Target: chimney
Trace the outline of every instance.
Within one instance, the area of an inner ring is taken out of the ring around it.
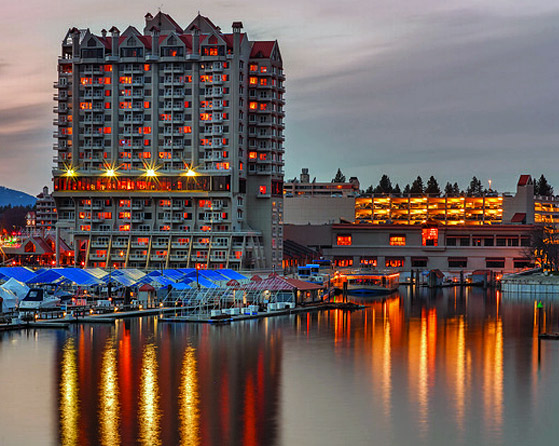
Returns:
[[[80,33],[78,29],[74,27],[71,31],[72,35],[72,39],[73,57],[75,58],[79,58],[80,50],[80,43],[79,41]]]
[[[119,46],[119,42],[120,32],[118,28],[114,26],[109,30],[111,32],[112,40],[112,56],[115,57],[119,57],[119,52],[118,50]]]
[[[102,29],[101,32],[102,37],[105,38],[107,34],[107,30],[106,29]]]
[[[199,28],[195,26],[194,26],[192,30],[192,54],[195,55],[199,55]]]
[[[157,57],[158,55],[159,57],[159,31],[160,31],[158,27],[154,25],[150,29],[152,36],[152,55]]]
[[[234,39],[233,42],[233,53],[235,54],[239,54],[240,48],[240,36],[241,30],[243,26],[242,22],[238,21],[234,22],[233,21],[232,27]]]

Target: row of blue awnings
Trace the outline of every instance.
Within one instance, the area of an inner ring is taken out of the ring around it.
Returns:
[[[12,278],[30,285],[52,284],[63,285],[94,286],[112,283],[127,287],[140,286],[144,284],[150,284],[154,286],[165,287],[170,286],[177,289],[194,288],[198,286],[206,288],[215,288],[231,280],[244,281],[250,279],[235,271],[229,269],[211,270],[181,269],[169,269],[157,270],[146,273],[136,269],[125,269],[113,270],[108,272],[100,268],[83,269],[77,268],[62,268],[42,269],[35,271],[25,267],[0,267],[0,280],[8,280]]]

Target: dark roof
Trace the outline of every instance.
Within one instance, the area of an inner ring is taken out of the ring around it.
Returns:
[[[284,258],[308,258],[315,259],[320,257],[320,253],[306,246],[297,243],[291,240],[283,240],[283,252]]]
[[[270,58],[273,49],[276,42],[274,41],[255,41],[252,46],[250,57],[255,58],[261,57],[262,58]]]
[[[531,183],[531,176],[529,175],[521,175],[518,182],[518,186],[526,186],[526,185]]]

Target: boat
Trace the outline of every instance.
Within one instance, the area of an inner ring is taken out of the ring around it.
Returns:
[[[31,288],[28,292],[26,296],[19,304],[19,310],[36,310],[49,309],[56,308],[60,302],[59,298],[49,294],[42,288]]]
[[[311,264],[307,264],[303,266],[299,266],[297,276],[299,280],[312,283],[322,285],[327,282],[331,275],[326,273],[324,267],[317,263],[313,263]]]
[[[347,290],[348,294],[361,295],[373,295],[388,294],[398,289],[399,285],[399,272],[365,271],[357,271],[355,272],[338,272],[334,275],[333,282],[334,286],[338,288],[343,289],[345,283],[347,283]]]

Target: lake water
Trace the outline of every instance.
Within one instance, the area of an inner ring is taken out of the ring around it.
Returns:
[[[153,317],[118,322],[114,327],[105,324],[76,326],[68,330],[30,330],[0,334],[0,445],[159,445],[416,445],[519,445],[556,444],[559,433],[559,341],[538,341],[537,331],[559,331],[559,301],[545,300],[543,310],[537,310],[534,296],[510,298],[494,292],[475,289],[422,290],[412,295],[405,289],[386,298],[363,301],[367,309],[346,313],[336,310],[242,322],[221,326],[164,323]]]

